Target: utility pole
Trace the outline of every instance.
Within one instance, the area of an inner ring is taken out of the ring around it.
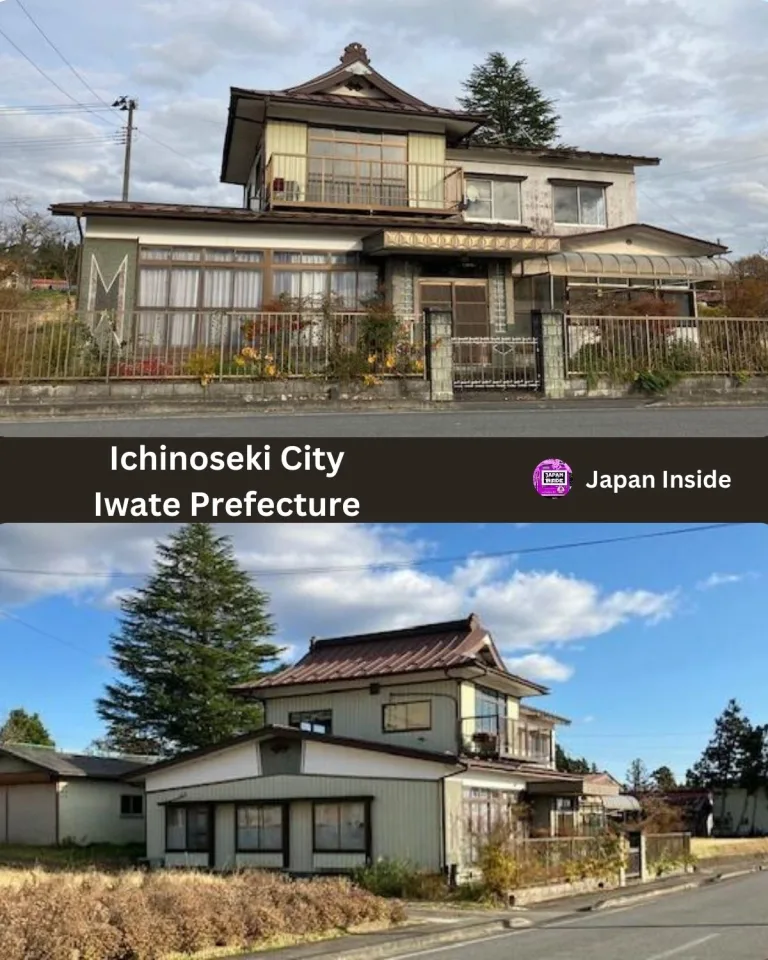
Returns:
[[[138,107],[138,101],[134,98],[127,97],[123,96],[114,102],[112,106],[128,113],[127,120],[125,146],[125,153],[122,196],[122,201],[127,201],[129,197],[129,192],[131,165],[132,145],[134,128],[133,121],[135,112]]]

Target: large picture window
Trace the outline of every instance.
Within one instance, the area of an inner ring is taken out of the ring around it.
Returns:
[[[309,149],[307,197],[310,202],[359,206],[408,206],[408,145],[407,135],[346,129],[309,128]]]
[[[278,803],[268,805],[245,805],[237,807],[236,836],[236,848],[238,852],[282,852],[284,836],[284,807]]]
[[[208,852],[210,848],[210,817],[208,805],[201,805],[177,806],[170,805],[166,807],[166,852]]]
[[[369,824],[368,825],[369,805],[365,800],[322,803],[314,803],[314,852],[333,852],[338,853],[367,852]]]
[[[579,225],[606,226],[606,193],[604,185],[573,184],[554,184],[553,189],[554,213],[554,223],[565,225]]]

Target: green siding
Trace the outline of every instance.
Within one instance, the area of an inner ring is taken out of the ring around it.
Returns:
[[[86,237],[83,244],[81,266],[78,290],[79,310],[84,311],[96,311],[107,310],[132,312],[136,306],[137,269],[138,259],[138,242],[134,240],[91,238]],[[117,275],[123,268],[122,279]]]
[[[291,713],[327,709],[332,709],[333,734],[395,745],[452,753],[457,749],[457,717],[459,685],[456,681],[438,681],[387,686],[382,683],[379,693],[371,694],[370,688],[302,695],[288,695],[266,699],[266,723],[288,725]],[[383,733],[382,709],[384,704],[404,702],[408,700],[430,700],[432,705],[432,730],[395,733]]]
[[[216,807],[215,816],[215,865],[217,869],[232,869],[236,868],[235,847],[235,804],[223,804]]]
[[[147,856],[152,859],[163,858],[165,850],[165,802],[174,802],[183,793],[184,803],[211,802],[230,805],[236,801],[296,800],[291,805],[290,868],[296,871],[309,871],[316,867],[312,854],[312,799],[370,796],[374,798],[371,806],[373,858],[383,857],[407,859],[426,869],[439,870],[442,863],[442,844],[439,781],[376,780],[350,777],[331,777],[296,775],[276,775],[188,788],[147,793]],[[217,820],[217,840],[221,837],[224,842],[223,852],[217,851],[217,867],[230,849],[225,838],[227,814],[218,813]],[[229,835],[234,837],[234,823]]]

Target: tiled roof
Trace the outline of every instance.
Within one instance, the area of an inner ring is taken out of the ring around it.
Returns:
[[[132,757],[103,757],[60,752],[50,748],[31,745],[5,743],[0,745],[0,753],[4,752],[9,755],[28,762],[59,776],[69,778],[120,779],[125,775],[148,764],[148,758]]]
[[[319,683],[342,680],[373,678],[397,674],[444,669],[454,667],[479,665],[497,674],[506,674],[504,665],[489,636],[474,615],[465,619],[424,625],[400,630],[311,641],[309,652],[297,663],[273,674],[236,687],[236,691],[258,690],[289,685]],[[543,692],[544,688],[507,674],[511,678]]]

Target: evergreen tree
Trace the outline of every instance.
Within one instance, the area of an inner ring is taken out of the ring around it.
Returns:
[[[0,743],[28,744],[53,748],[55,744],[38,713],[31,714],[22,708],[15,708],[10,711],[5,721],[0,728]]]
[[[645,793],[649,791],[651,787],[651,779],[645,764],[639,757],[631,762],[626,775],[626,789],[631,793]]]
[[[585,775],[598,772],[597,767],[594,763],[590,764],[585,758],[575,758],[568,755],[559,744],[556,744],[556,769],[560,772]]]
[[[270,641],[275,629],[266,609],[268,598],[253,585],[248,574],[235,561],[230,538],[217,536],[211,524],[186,524],[158,546],[155,570],[143,587],[123,601],[120,629],[112,639],[112,660],[123,678],[107,687],[105,694],[97,703],[97,712],[107,726],[107,736],[98,746],[135,754],[161,754],[207,746],[258,727],[262,719],[259,707],[231,695],[232,686],[257,677],[273,668],[282,651]]]
[[[546,147],[554,145],[557,138],[560,118],[554,111],[554,102],[545,98],[542,92],[531,83],[524,70],[525,61],[519,60],[511,65],[505,55],[498,51],[488,55],[483,64],[474,66],[468,80],[462,84],[466,94],[458,100],[463,110],[488,117],[488,122],[473,135],[473,141],[479,144],[532,147]]]
[[[700,758],[687,773],[687,782],[690,787],[720,789],[739,785],[745,774],[745,754],[748,750],[752,727],[736,700],[731,699],[723,712],[716,720],[714,734]]]
[[[677,789],[676,779],[672,770],[667,766],[663,765],[651,773],[651,779],[654,789],[661,793],[666,793],[674,791]]]

